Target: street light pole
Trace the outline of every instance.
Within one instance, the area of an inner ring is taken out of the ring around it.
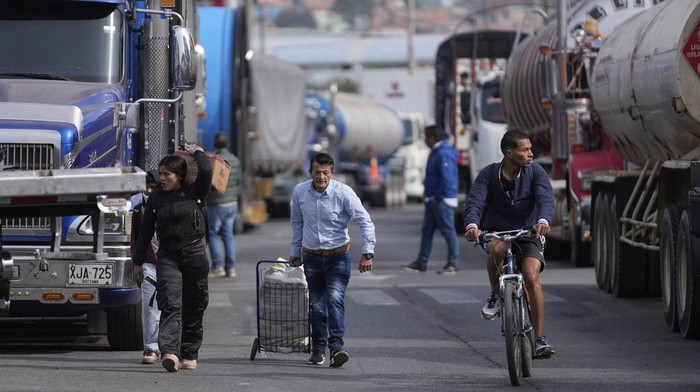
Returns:
[[[415,12],[415,0],[407,0],[408,12],[408,35],[407,39],[408,49],[408,71],[412,76],[415,72],[416,64],[414,43],[414,39],[416,27]]]

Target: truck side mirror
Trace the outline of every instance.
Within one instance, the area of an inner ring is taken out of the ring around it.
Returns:
[[[197,79],[195,91],[195,106],[196,106],[198,115],[205,112],[206,108],[206,61],[205,50],[200,44],[195,45],[195,50],[197,57]]]
[[[197,57],[192,35],[189,29],[179,26],[173,26],[170,38],[171,53],[170,66],[170,71],[171,89],[178,91],[187,91],[192,90],[196,87],[197,69]]]

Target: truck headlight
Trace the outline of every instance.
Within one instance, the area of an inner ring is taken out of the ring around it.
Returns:
[[[582,191],[590,191],[592,188],[592,179],[591,172],[589,171],[579,171],[578,173],[578,177]]]
[[[105,234],[115,234],[124,235],[125,233],[126,220],[124,215],[119,215],[115,213],[104,214],[104,226]],[[80,235],[93,235],[94,233],[91,216],[85,216],[79,225],[77,230]]]

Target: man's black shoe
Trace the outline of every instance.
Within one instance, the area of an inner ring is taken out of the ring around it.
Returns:
[[[325,357],[324,353],[320,352],[312,352],[312,355],[309,360],[310,363],[316,365],[322,365],[325,361]]]
[[[410,272],[425,272],[427,268],[425,266],[421,265],[416,261],[404,266],[404,269]]]
[[[341,366],[349,360],[349,357],[346,351],[342,349],[338,349],[340,350],[331,350],[331,357],[329,366],[335,368],[341,367]]]

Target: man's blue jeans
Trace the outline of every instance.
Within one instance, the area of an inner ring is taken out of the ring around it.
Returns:
[[[446,240],[448,248],[448,257],[447,264],[451,266],[458,267],[459,263],[459,245],[454,223],[454,208],[449,206],[442,200],[437,200],[433,199],[425,203],[424,216],[422,227],[420,251],[417,260],[420,265],[426,267],[432,249],[433,236],[436,229],[438,229]]]
[[[226,270],[234,268],[236,258],[236,254],[233,231],[234,221],[238,211],[238,205],[237,202],[207,205],[207,210],[209,237],[209,247],[212,259],[212,269],[221,268],[223,263]],[[220,235],[225,254],[222,254],[222,248],[219,239]]]
[[[303,252],[303,258],[304,272],[308,283],[311,308],[310,320],[312,329],[312,352],[325,352],[326,347],[332,350],[342,349],[344,343],[343,339],[345,328],[344,299],[351,272],[351,255],[349,251],[328,256],[322,256]]]

